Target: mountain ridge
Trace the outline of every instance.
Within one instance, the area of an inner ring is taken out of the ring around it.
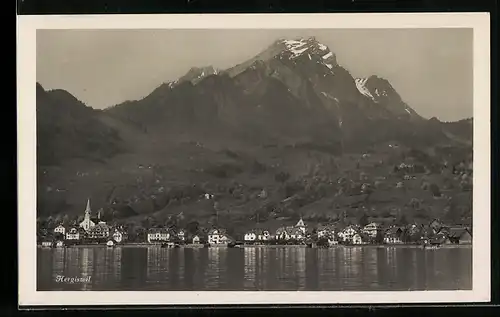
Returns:
[[[70,98],[67,92],[47,93],[37,82],[37,138],[41,140],[38,153],[38,172],[39,178],[38,213],[42,215],[79,212],[82,196],[89,196],[117,219],[134,219],[142,217],[165,217],[181,211],[189,217],[197,217],[208,223],[212,222],[213,207],[196,212],[202,192],[216,193],[223,210],[241,210],[227,216],[228,221],[246,222],[249,214],[266,210],[266,203],[275,206],[265,212],[267,218],[292,217],[318,203],[323,210],[312,211],[323,215],[338,214],[330,208],[335,200],[344,200],[337,182],[339,177],[358,178],[361,172],[373,175],[367,182],[374,186],[377,177],[390,177],[395,183],[399,176],[393,175],[393,165],[401,161],[401,157],[415,157],[431,171],[432,180],[443,186],[443,176],[438,172],[444,161],[469,162],[472,137],[472,120],[450,123],[424,119],[406,103],[387,80],[374,75],[364,79],[355,78],[337,62],[334,52],[314,38],[279,39],[253,58],[225,70],[217,70],[211,66],[193,67],[177,80],[163,83],[142,99],[125,102],[103,110],[94,110]],[[291,207],[283,207],[278,203],[295,191],[302,199]],[[436,215],[444,202],[428,199],[428,215]],[[64,105],[80,110],[86,115],[59,115],[65,112]],[[263,190],[273,193],[263,200],[255,198],[254,194]],[[424,191],[416,188],[409,190],[417,196],[427,197]],[[99,139],[89,146],[78,146],[88,139]],[[64,151],[74,145],[76,154],[68,155]],[[368,153],[377,158],[363,164]],[[52,158],[43,158],[44,153],[55,153]],[[412,218],[419,214],[415,211],[407,211]],[[393,204],[404,204],[398,197]],[[380,201],[379,208],[388,208]],[[61,131],[54,131],[53,126],[58,126]]]

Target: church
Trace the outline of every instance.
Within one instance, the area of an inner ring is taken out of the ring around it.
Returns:
[[[80,224],[79,226],[87,232],[97,224],[95,222],[91,220],[91,216],[90,199],[88,199],[87,204],[85,211],[85,214],[84,219]]]

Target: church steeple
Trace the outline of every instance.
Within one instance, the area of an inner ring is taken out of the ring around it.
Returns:
[[[90,215],[91,211],[90,204],[90,199],[88,199],[87,204],[85,211],[85,215]]]
[[[91,210],[90,203],[90,199],[88,199],[87,202],[84,219],[80,224],[80,227],[87,231],[92,227],[95,225],[90,218]]]

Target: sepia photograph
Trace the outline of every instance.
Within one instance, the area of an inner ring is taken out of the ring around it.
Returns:
[[[155,23],[141,27],[76,23],[75,27],[32,27],[30,80],[23,83],[32,94],[28,108],[30,120],[30,167],[21,171],[31,183],[19,192],[32,200],[25,211],[20,203],[19,217],[32,251],[30,293],[59,294],[71,292],[129,294],[151,291],[175,293],[187,302],[207,290],[214,298],[231,291],[233,301],[246,292],[279,293],[415,293],[434,291],[473,292],[478,286],[478,269],[489,278],[489,254],[477,259],[479,252],[489,252],[489,180],[477,178],[489,176],[489,139],[478,140],[478,133],[489,138],[489,79],[477,75],[477,30],[472,26],[381,27],[362,26],[363,14],[349,28],[349,14],[336,23],[299,23],[292,28],[267,26],[241,28],[229,19],[226,27],[155,27]],[[477,81],[487,80],[480,103]],[[488,289],[490,280],[481,280]]]

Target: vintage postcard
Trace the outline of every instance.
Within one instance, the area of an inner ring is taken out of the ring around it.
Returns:
[[[292,304],[485,302],[490,298],[490,97],[489,14],[437,14],[194,15],[20,16],[18,20],[19,283],[20,305],[249,304]]]

